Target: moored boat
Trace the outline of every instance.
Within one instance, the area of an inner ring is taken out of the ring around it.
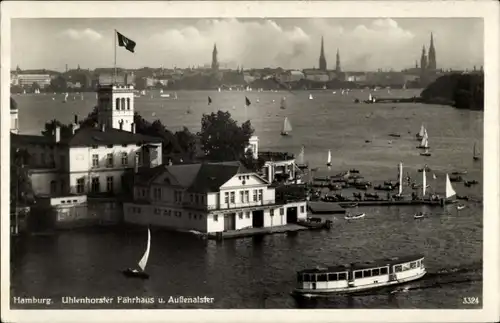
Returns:
[[[290,121],[289,122],[288,117],[285,117],[282,130],[281,133],[282,136],[288,136],[291,131],[292,131],[292,127]]]
[[[457,205],[457,210],[461,210],[465,208],[466,206],[462,204],[458,204],[460,205]]]
[[[319,267],[298,271],[296,287],[291,294],[298,297],[314,298],[315,297],[326,297],[337,294],[354,293],[379,288],[402,284],[422,278],[426,273],[424,262],[424,256],[420,255],[413,255],[415,256],[398,257],[383,259],[362,263],[358,263],[328,267]]]
[[[347,220],[358,219],[363,218],[365,217],[365,213],[360,213],[356,214],[347,214],[344,218]]]
[[[415,214],[414,217],[415,219],[419,219],[425,217],[425,214],[423,212],[419,212]]]
[[[328,150],[327,163],[325,164],[329,167],[332,165],[331,160],[332,159],[331,156],[331,150]]]

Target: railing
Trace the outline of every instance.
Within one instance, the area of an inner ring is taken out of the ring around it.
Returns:
[[[203,210],[225,210],[238,209],[255,207],[266,206],[277,205],[276,201],[274,200],[269,200],[253,201],[241,203],[221,203],[217,205],[208,205],[196,204],[188,202],[182,202],[183,207],[192,209]]]

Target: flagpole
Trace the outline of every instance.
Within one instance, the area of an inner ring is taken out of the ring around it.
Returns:
[[[117,49],[116,51],[117,45],[117,31],[118,30],[114,29],[114,72],[113,79],[113,83],[114,85],[116,81],[117,71],[116,63],[117,59]]]

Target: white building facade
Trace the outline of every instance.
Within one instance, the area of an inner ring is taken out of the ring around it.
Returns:
[[[137,181],[134,187],[134,202],[124,203],[124,220],[128,223],[166,227],[179,230],[194,230],[206,233],[229,231],[255,227],[263,228],[288,224],[306,218],[306,201],[300,201],[286,204],[276,200],[274,188],[265,180],[256,174],[245,169],[238,163],[209,163],[203,164],[160,166],[149,170],[145,178],[139,173],[136,177]]]

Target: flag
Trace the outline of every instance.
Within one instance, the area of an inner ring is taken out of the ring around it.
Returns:
[[[132,40],[126,37],[117,31],[116,31],[118,39],[118,43],[120,47],[125,47],[125,49],[133,53],[134,53],[134,49],[136,45],[136,43]]]
[[[209,106],[212,102],[212,100],[210,96],[208,96],[208,104]]]
[[[251,104],[250,100],[246,97],[245,96],[245,101],[246,103],[245,104],[247,107],[251,105]]]

